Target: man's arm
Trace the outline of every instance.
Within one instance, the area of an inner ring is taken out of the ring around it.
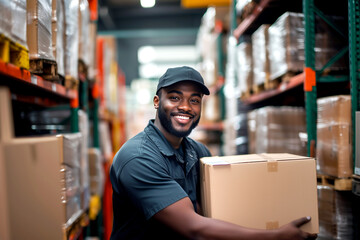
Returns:
[[[153,217],[164,224],[190,239],[204,239],[208,240],[215,239],[213,240],[220,239],[226,240],[234,239],[273,240],[285,240],[316,239],[316,234],[311,234],[304,232],[298,228],[309,221],[311,219],[303,218],[294,221],[275,230],[262,230],[246,228],[230,223],[219,220],[204,217],[198,214],[194,211],[193,206],[189,198],[187,197],[172,204],[155,214]]]

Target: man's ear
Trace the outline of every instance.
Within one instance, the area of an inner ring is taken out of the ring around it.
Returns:
[[[154,107],[156,109],[158,109],[159,105],[159,100],[160,102],[159,96],[155,95],[153,99]]]

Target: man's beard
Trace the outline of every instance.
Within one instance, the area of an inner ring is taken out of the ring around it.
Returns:
[[[198,124],[200,120],[200,116],[195,122],[194,121],[188,130],[186,131],[179,131],[174,128],[170,119],[168,118],[167,117],[160,101],[158,111],[158,115],[160,122],[166,131],[175,136],[180,138],[188,136],[191,132]]]

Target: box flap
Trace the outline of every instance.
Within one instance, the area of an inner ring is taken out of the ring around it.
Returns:
[[[225,156],[207,157],[201,158],[201,162],[205,164],[212,165],[225,165],[241,163],[261,162],[274,161],[300,160],[309,159],[311,158],[309,157],[296,155],[292,154],[284,153],[265,153],[261,154],[251,154],[243,155]]]

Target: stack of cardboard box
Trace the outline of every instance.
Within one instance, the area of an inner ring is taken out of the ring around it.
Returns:
[[[88,179],[88,171],[82,171],[85,149],[81,132],[49,136],[15,137],[10,93],[8,89],[3,87],[0,91],[0,109],[1,113],[0,118],[0,186],[4,190],[0,196],[0,208],[2,212],[0,220],[0,238],[5,240],[12,239],[64,239],[66,228],[72,225],[86,210],[87,205],[81,201],[86,201],[83,197],[86,184],[83,180]]]
[[[320,173],[340,178],[347,178],[352,176],[353,172],[352,144],[351,111],[351,97],[348,95],[338,95],[329,97],[319,98],[317,101],[318,108],[317,117],[317,143],[316,154],[318,169]]]

